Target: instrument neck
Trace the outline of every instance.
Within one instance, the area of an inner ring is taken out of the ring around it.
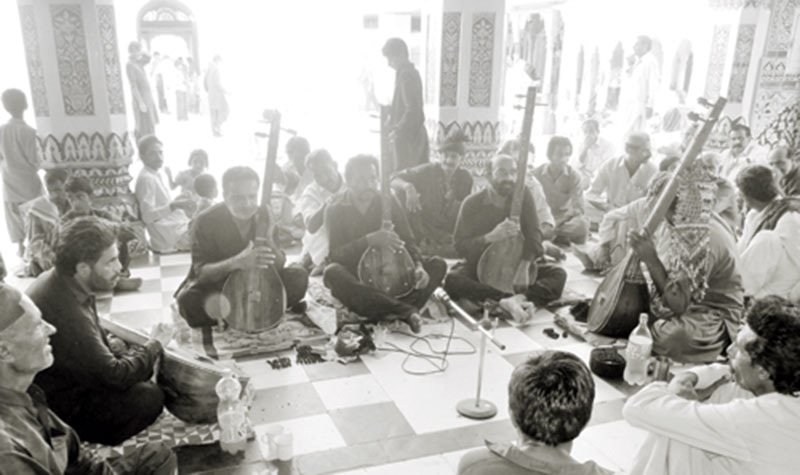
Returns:
[[[270,130],[268,142],[267,153],[261,199],[261,208],[269,211],[271,204],[272,192],[275,175],[277,172],[277,155],[281,125],[281,118],[279,113],[275,111],[272,116],[270,122]],[[265,213],[259,213],[256,226],[255,238],[261,238],[271,242],[270,229],[272,225],[272,219],[269,219],[269,212]]]

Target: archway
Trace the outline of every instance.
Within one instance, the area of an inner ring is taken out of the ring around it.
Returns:
[[[137,32],[139,40],[145,45],[148,51],[152,51],[153,40],[162,36],[179,38],[186,44],[186,50],[192,58],[192,63],[196,73],[199,73],[200,58],[199,54],[197,28],[193,12],[185,5],[177,0],[151,0],[141,8],[137,17]]]

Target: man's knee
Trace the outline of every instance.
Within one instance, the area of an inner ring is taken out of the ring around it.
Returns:
[[[338,282],[342,280],[350,277],[349,271],[342,265],[338,263],[331,263],[326,266],[323,272],[323,282],[326,287],[331,288]]]
[[[437,286],[441,284],[447,273],[447,265],[443,258],[437,257],[432,257],[427,259],[423,262],[423,266],[430,278],[431,282],[436,282]]]
[[[180,290],[176,298],[180,315],[185,319],[189,326],[193,328],[216,325],[216,321],[208,315],[204,305],[207,296],[206,292],[189,285]]]
[[[129,390],[129,396],[134,407],[131,407],[131,411],[140,415],[141,419],[152,419],[154,422],[162,412],[164,407],[165,397],[164,391],[157,385],[151,382],[141,382],[132,386]]]
[[[283,281],[286,292],[287,305],[290,306],[302,300],[308,287],[309,275],[307,271],[300,267],[291,266],[281,270],[281,277]]]

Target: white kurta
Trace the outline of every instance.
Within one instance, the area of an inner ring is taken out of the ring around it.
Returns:
[[[746,216],[743,236],[739,243],[740,257],[739,261],[743,284],[746,294],[755,298],[760,298],[770,295],[777,295],[796,302],[800,301],[800,229],[800,212],[787,212],[778,221],[774,230],[763,230],[750,239],[757,223],[761,221],[760,211],[751,210]]]
[[[137,177],[135,185],[135,194],[138,201],[142,220],[145,224],[150,238],[150,247],[157,252],[175,252],[189,249],[189,219],[183,210],[170,210],[171,197],[158,172],[145,166]]]
[[[526,184],[531,191],[535,206],[538,220],[540,224],[548,224],[555,228],[555,221],[545,195],[544,190],[540,182],[531,173],[526,178]]]
[[[302,215],[304,224],[320,210],[334,193],[329,191],[312,180],[305,188],[296,204],[296,208]],[[324,223],[314,234],[306,230],[302,239],[303,249],[303,253],[308,253],[315,265],[322,264],[327,257],[329,252],[328,232],[327,227]]]
[[[591,184],[597,172],[602,164],[614,157],[615,150],[613,144],[609,141],[599,136],[597,142],[589,148],[586,153],[586,158],[584,163],[580,163],[580,156],[582,145],[577,145],[579,153],[573,154],[572,167],[581,173],[583,189],[587,189]],[[576,144],[581,143],[576,141]]]
[[[629,79],[622,87],[626,132],[639,132],[645,130],[647,108],[654,108],[655,100],[660,80],[660,70],[658,61],[651,51],[636,59],[631,71]]]
[[[646,195],[650,179],[657,173],[657,167],[649,161],[640,165],[632,177],[625,164],[625,155],[605,162],[600,168],[591,186],[586,195],[586,200],[606,201],[614,208],[618,208]]]
[[[755,397],[734,383],[723,385],[705,402],[687,400],[668,392],[666,383],[656,382],[647,386],[627,400],[622,413],[631,425],[651,432],[635,458],[630,474],[665,475],[710,474],[785,475],[796,474],[800,463],[800,398],[774,393]],[[710,367],[704,367],[692,371],[697,373],[701,381],[705,379],[701,374]],[[698,387],[708,386],[699,382]]]

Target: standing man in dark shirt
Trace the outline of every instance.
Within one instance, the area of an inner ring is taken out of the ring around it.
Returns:
[[[285,287],[287,307],[292,308],[304,298],[308,283],[308,273],[300,267],[284,267],[286,254],[278,248],[254,247],[257,220],[261,217],[270,220],[269,209],[259,207],[259,178],[256,172],[249,167],[237,166],[227,170],[222,176],[223,202],[212,206],[195,218],[191,237],[192,264],[187,277],[178,290],[176,297],[180,314],[192,328],[215,326],[223,316],[210,316],[207,310],[209,298],[221,293],[227,277],[235,270],[262,268],[275,265]]]
[[[395,86],[390,117],[390,139],[394,142],[395,162],[395,170],[400,171],[429,161],[429,148],[428,137],[424,123],[424,119],[422,83],[420,75],[413,64],[409,60],[408,46],[401,38],[389,38],[382,49],[382,53],[387,60],[389,66],[396,71]]]
[[[40,317],[41,313],[29,298],[10,286],[0,283],[0,473],[17,475],[70,473],[93,475],[130,474],[145,473],[159,475],[173,475],[177,468],[175,455],[161,443],[145,445],[123,456],[105,461],[81,447],[80,440],[73,429],[48,409],[43,391],[32,382],[37,373],[51,366],[54,360],[54,353],[49,342],[56,329]]]
[[[447,277],[445,288],[453,299],[465,298],[477,301],[489,299],[499,301],[512,296],[477,281],[477,265],[485,249],[492,243],[521,232],[524,239],[523,259],[517,271],[519,281],[527,289],[523,292],[525,299],[538,306],[542,306],[560,297],[566,283],[566,272],[556,265],[537,262],[543,257],[542,236],[532,195],[528,187],[524,188],[520,220],[519,224],[508,219],[516,177],[516,160],[508,155],[497,155],[492,159],[489,170],[490,184],[485,188],[467,197],[462,204],[456,224],[454,238],[456,250],[465,261],[459,264]],[[526,280],[524,271],[526,266],[528,270]]]
[[[71,221],[61,230],[56,249],[56,267],[40,275],[26,291],[41,311],[43,318],[58,330],[52,341],[55,365],[37,375],[36,382],[45,392],[55,413],[73,427],[85,441],[116,445],[151,425],[163,411],[164,394],[161,388],[150,381],[156,360],[161,356],[164,346],[171,340],[172,330],[164,324],[155,325],[151,339],[142,347],[126,348],[113,340],[100,326],[93,292],[113,290],[121,274],[114,225],[97,217],[81,217]]]
[[[405,215],[396,199],[392,199],[392,217],[394,231],[382,230],[382,202],[378,187],[379,159],[369,155],[359,155],[348,160],[345,170],[346,191],[338,196],[326,210],[325,221],[329,234],[329,258],[331,262],[324,270],[324,282],[334,296],[353,312],[375,321],[401,320],[406,322],[416,334],[421,330],[421,319],[418,313],[435,289],[441,284],[446,272],[446,264],[440,257],[421,258]],[[416,285],[412,292],[400,299],[396,299],[360,282],[357,276],[359,260],[369,246],[388,246],[405,247],[415,262]]]

